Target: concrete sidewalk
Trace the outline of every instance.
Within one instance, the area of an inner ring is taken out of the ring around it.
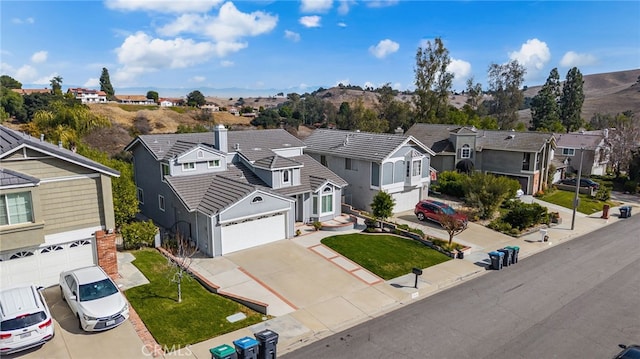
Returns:
[[[255,325],[189,346],[192,358],[210,358],[209,349],[222,344],[232,345],[233,341],[268,328],[279,334],[278,353],[283,354],[373,318],[477,276],[492,272],[487,270],[489,262],[488,252],[507,246],[520,246],[519,257],[522,259],[558,244],[624,219],[619,218],[618,207],[611,207],[609,219],[601,219],[602,211],[591,215],[576,214],[575,229],[571,230],[572,210],[541,202],[545,206],[561,215],[562,223],[548,229],[549,242],[541,242],[542,235],[538,231],[516,239],[473,223],[453,240],[471,248],[463,260],[455,259],[423,270],[418,282],[418,288],[414,288],[415,275],[410,274],[384,281],[320,243],[322,238],[338,234],[360,232],[361,228],[343,232],[318,231],[253,249],[230,254],[222,258],[198,259],[192,268],[228,292],[269,303],[269,312],[276,317]],[[426,234],[444,239],[448,238],[445,232],[431,223],[419,222],[412,213],[400,213],[394,220],[422,229]],[[638,197],[633,196],[620,196],[615,199],[628,206],[639,207]],[[523,196],[522,201],[532,202],[537,200],[529,196]]]

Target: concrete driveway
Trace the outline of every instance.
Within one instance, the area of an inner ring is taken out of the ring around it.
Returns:
[[[129,320],[115,328],[104,332],[88,333],[78,329],[78,322],[66,303],[62,301],[58,285],[44,289],[44,295],[53,317],[55,325],[55,335],[53,339],[42,346],[8,356],[6,358],[54,358],[58,359],[83,358],[115,359],[130,358],[150,358],[143,349],[143,344]]]

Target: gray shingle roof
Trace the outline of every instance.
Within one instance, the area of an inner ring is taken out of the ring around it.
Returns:
[[[285,168],[297,167],[301,167],[302,164],[292,159],[276,155],[267,157],[261,159],[254,162],[254,165],[257,167],[272,169]]]
[[[561,147],[574,148],[578,149],[583,147],[589,150],[595,150],[602,141],[604,139],[603,135],[592,134],[572,133],[560,133],[555,135],[557,147]]]
[[[91,169],[111,176],[117,177],[121,174],[115,170],[89,159],[74,152],[31,136],[8,128],[0,125],[0,158],[12,153],[15,149],[25,145],[50,154],[54,156],[81,166],[87,167]]]
[[[34,186],[40,183],[39,179],[22,173],[5,168],[0,168],[0,188],[30,186]]]
[[[485,149],[526,152],[539,152],[547,142],[553,140],[553,134],[549,133],[535,132],[519,132],[499,130],[483,130],[467,127],[462,127],[454,125],[440,124],[424,124],[414,124],[407,132],[432,149],[435,153],[449,152],[453,152],[454,148],[449,139],[451,133],[465,134],[476,133],[476,150],[481,151]]]
[[[316,129],[305,140],[307,147],[306,151],[314,153],[331,155],[348,158],[356,158],[376,162],[380,162],[390,155],[408,140],[415,140],[404,135],[388,134],[336,130]]]

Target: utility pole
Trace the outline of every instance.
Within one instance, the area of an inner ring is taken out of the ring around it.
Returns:
[[[575,195],[574,197],[573,210],[571,228],[571,230],[574,230],[575,224],[576,211],[578,206],[579,200],[579,191],[581,179],[581,174],[583,161],[584,147],[583,145],[580,150],[581,151],[580,158],[578,174],[576,184]]]

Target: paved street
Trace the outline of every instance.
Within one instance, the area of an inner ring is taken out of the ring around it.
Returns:
[[[611,358],[619,349],[618,344],[640,341],[640,238],[640,217],[635,217],[626,221],[616,223],[571,241],[565,242],[500,271],[495,271],[442,292],[284,355],[285,359],[306,358],[582,358]]]

